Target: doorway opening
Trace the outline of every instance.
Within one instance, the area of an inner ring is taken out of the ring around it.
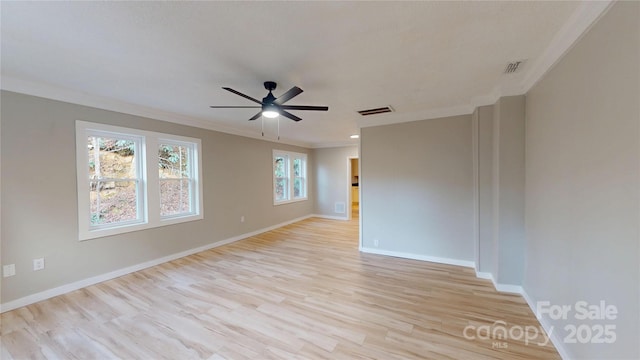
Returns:
[[[356,157],[350,157],[349,160],[349,205],[348,218],[354,221],[358,221],[360,216],[360,195],[359,188],[360,190],[359,163],[359,159]]]

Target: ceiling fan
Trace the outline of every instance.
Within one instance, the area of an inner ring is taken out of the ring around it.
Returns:
[[[223,89],[252,101],[261,105],[247,106],[209,106],[212,108],[261,108],[261,111],[248,120],[250,121],[255,120],[263,116],[269,118],[275,118],[281,115],[295,121],[299,121],[303,119],[286,111],[288,110],[302,110],[325,111],[329,110],[327,106],[288,105],[283,104],[303,92],[303,90],[296,86],[293,87],[282,95],[277,98],[271,92],[276,89],[277,85],[274,81],[264,82],[264,88],[270,92],[261,101],[242,93],[228,87],[223,87]]]

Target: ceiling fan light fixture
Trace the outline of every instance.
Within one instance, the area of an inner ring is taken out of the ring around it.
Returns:
[[[272,103],[268,103],[263,105],[262,111],[262,115],[267,118],[276,118],[280,115],[278,107],[276,106]]]
[[[266,110],[262,112],[262,115],[267,118],[277,118],[279,115],[280,114],[276,111],[274,110]]]

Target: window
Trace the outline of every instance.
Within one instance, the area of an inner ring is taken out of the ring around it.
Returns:
[[[275,183],[274,196],[275,202],[285,201],[290,199],[289,194],[289,159],[288,155],[284,154],[278,154],[274,156],[274,185]]]
[[[274,205],[305,200],[307,199],[307,166],[306,162],[307,158],[306,154],[280,151],[274,150],[273,155],[274,187]]]
[[[166,218],[179,216],[190,215],[194,213],[195,195],[195,183],[193,162],[195,149],[195,143],[190,143],[178,142],[165,139],[161,139],[159,144],[158,155],[159,184],[160,196],[160,213],[161,217]]]
[[[84,180],[89,182],[89,202],[90,226],[95,229],[139,223],[145,220],[144,207],[140,206],[144,201],[142,188],[143,182],[140,155],[140,149],[143,142],[143,138],[120,134],[88,130],[86,139],[88,164],[88,177]]]
[[[306,191],[306,156],[302,157],[293,157],[293,170],[294,178],[293,195],[294,199],[302,198],[300,199],[307,198]]]
[[[80,121],[76,121],[76,134],[79,238],[84,240],[177,223],[202,219],[202,194],[200,168],[200,140],[196,139]]]

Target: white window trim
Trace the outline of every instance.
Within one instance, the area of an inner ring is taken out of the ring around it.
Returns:
[[[273,205],[281,205],[304,201],[308,200],[308,171],[307,154],[301,153],[278,150],[273,150],[271,162],[272,162],[272,187]],[[288,157],[288,189],[289,199],[285,200],[277,201],[275,193],[276,180],[275,171],[275,158],[278,156]],[[294,181],[293,160],[296,158],[300,158],[304,160],[305,164],[305,196],[303,197],[294,198]]]
[[[144,162],[139,160],[145,156],[145,137],[136,134],[113,131],[101,130],[94,128],[84,130],[83,144],[84,154],[85,155],[83,168],[85,172],[82,183],[78,182],[79,190],[81,184],[85,194],[86,204],[89,204],[89,186],[90,180],[86,171],[89,160],[87,152],[87,136],[91,135],[100,136],[112,136],[115,138],[126,140],[131,140],[136,142],[135,150],[136,158],[136,172],[138,174],[139,183],[137,191],[139,191],[136,201],[138,219],[128,221],[124,221],[116,224],[107,224],[95,226],[90,225],[89,217],[86,216],[82,219],[85,220],[87,228],[93,231],[106,231],[113,229],[144,224],[148,221],[147,213],[146,190],[147,183],[145,180],[147,177],[146,170],[143,166]],[[87,214],[90,214],[90,205],[87,205]],[[80,225],[85,225],[83,224],[79,222]]]
[[[158,142],[156,148],[158,148],[159,144],[164,144],[178,146],[182,146],[190,148],[190,154],[188,167],[191,169],[191,175],[196,187],[200,182],[198,177],[199,173],[200,165],[196,166],[194,164],[200,164],[199,159],[199,149],[194,149],[194,141],[190,140],[189,141],[179,140],[177,136],[172,136],[169,138],[161,137],[157,138]],[[203,202],[198,198],[198,194],[202,194],[199,189],[193,193],[190,201],[193,205],[193,211],[188,213],[184,213],[160,216],[162,221],[167,221],[197,215],[198,209],[200,208],[199,204]],[[158,177],[158,185],[159,187],[160,180]],[[158,187],[158,194],[160,190]]]
[[[304,176],[299,178],[304,180],[303,188],[300,190],[304,190],[304,196],[302,197],[295,198],[292,192],[292,199],[299,200],[308,200],[308,174],[307,170],[308,170],[307,158],[306,154],[299,154],[291,158],[291,165],[290,172],[291,170],[290,180],[292,183],[291,190],[293,191],[295,184],[295,180],[296,178],[294,170],[294,163],[296,159],[300,159],[304,161],[302,161],[303,172]]]
[[[204,217],[203,204],[201,142],[199,139],[109,125],[76,120],[76,160],[78,203],[78,235],[80,241],[125,233],[203,219]],[[142,192],[138,206],[140,206],[142,221],[133,224],[129,223],[103,228],[93,228],[90,224],[89,175],[87,169],[88,160],[87,141],[88,131],[93,131],[120,134],[126,137],[142,137],[140,148],[141,188]],[[160,216],[160,196],[157,151],[160,140],[196,144],[193,162],[197,165],[194,169],[195,186],[197,193],[194,197],[194,213],[182,216],[178,215],[164,218]]]

